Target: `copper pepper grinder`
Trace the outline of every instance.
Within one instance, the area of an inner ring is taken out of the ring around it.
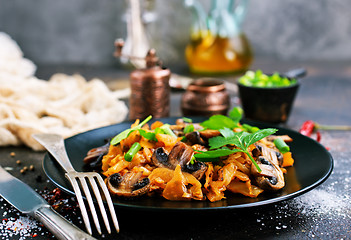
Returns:
[[[131,72],[130,77],[130,85],[131,89],[129,117],[132,120],[145,118],[151,114],[154,118],[168,117],[170,109],[170,88],[169,81],[171,73],[169,69],[162,67],[160,61],[156,55],[155,49],[150,49],[145,58],[146,68],[142,69],[137,69]],[[118,39],[115,43],[116,50],[114,54],[116,57],[120,57],[124,42]],[[138,57],[132,56],[128,56],[122,55],[130,59],[138,59]]]

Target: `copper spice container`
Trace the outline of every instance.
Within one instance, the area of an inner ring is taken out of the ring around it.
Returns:
[[[217,114],[221,114],[226,115],[230,106],[230,98],[223,81],[218,79],[208,78],[202,78],[196,80],[190,84],[187,88],[186,92],[183,94],[181,102],[181,108],[184,116],[209,116]]]
[[[144,69],[138,69],[133,71],[130,75],[131,96],[130,97],[130,108],[129,119],[142,119],[151,114],[154,118],[168,117],[170,108],[169,106],[170,98],[170,92],[169,79],[171,73],[169,69],[165,69],[158,66],[148,68]]]
[[[130,77],[130,81],[131,93],[129,105],[129,118],[132,120],[139,119],[143,119],[150,115],[156,118],[168,117],[170,109],[170,88],[169,81],[171,73],[169,69],[161,67],[161,64],[159,60],[156,56],[156,52],[154,49],[150,49],[145,58],[146,68],[141,69],[137,69],[131,72]],[[121,56],[121,50],[123,46],[123,40],[119,40],[115,42],[116,49],[115,56]],[[133,59],[137,59],[137,57],[131,56],[124,56]]]

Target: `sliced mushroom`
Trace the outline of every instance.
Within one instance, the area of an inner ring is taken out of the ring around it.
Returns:
[[[258,157],[262,155],[261,149],[262,151],[262,146],[257,144],[255,144],[255,148],[252,150],[252,154],[254,157]]]
[[[198,144],[206,146],[207,144],[201,137],[200,133],[198,131],[195,131],[185,134],[186,139],[191,145]]]
[[[183,171],[190,173],[198,179],[201,179],[205,172],[206,172],[207,166],[202,162],[195,161],[191,162],[192,156],[193,158],[194,151],[191,147],[186,144],[182,142],[177,142],[168,155],[167,155],[166,151],[162,148],[157,148],[154,152],[151,159],[154,164],[159,167],[163,167],[168,168],[174,170],[178,164],[180,165]]]
[[[179,122],[181,123],[175,125],[171,125],[170,128],[175,134],[178,137],[184,136],[184,129],[186,125],[186,123],[182,122],[183,123]]]
[[[106,183],[107,186],[111,194],[118,196],[130,198],[133,197],[137,197],[141,196],[145,194],[149,191],[150,186],[150,182],[149,178],[146,177],[142,178],[142,172],[128,172],[130,173],[126,173],[123,177],[118,173],[113,174],[107,178]]]
[[[88,151],[87,155],[84,159],[84,163],[85,163],[87,167],[93,170],[99,170],[101,169],[103,156],[107,154],[108,153],[110,144],[108,143],[104,145],[96,148],[94,148]]]
[[[208,129],[207,130],[201,131],[200,132],[201,137],[204,139],[208,139],[213,137],[220,136],[221,134],[218,130],[214,130]]]
[[[252,155],[257,158],[257,157],[262,156],[262,148],[263,146],[259,144],[257,144],[256,142],[255,147],[252,151]],[[278,162],[278,166],[281,167],[283,163],[283,155],[279,152],[277,148],[273,148],[275,149],[274,152],[276,154]]]
[[[286,142],[292,142],[293,140],[290,136],[286,135],[278,135],[280,136],[275,135],[271,135],[267,137],[267,140],[273,142],[276,138],[280,138],[284,140]]]
[[[189,146],[186,144],[182,142],[177,142],[174,146],[169,154],[168,159],[168,161],[171,165],[173,170],[179,164],[182,168],[183,171],[183,166],[184,166],[190,162],[194,153],[193,149]]]
[[[284,187],[285,185],[283,173],[280,168],[277,156],[275,151],[267,148],[268,147],[262,147],[262,156],[260,156],[255,160],[261,169],[261,172],[258,172],[257,168],[253,164],[251,167],[251,172],[254,176],[257,183],[260,188],[271,191],[276,191]]]
[[[105,145],[95,148],[92,149],[88,151],[87,155],[84,159],[84,163],[89,163],[93,161],[98,157],[101,155],[106,155],[108,152],[110,143],[106,143]]]
[[[186,122],[182,119],[177,119],[176,121],[176,125],[171,125],[170,128],[178,137],[184,136],[184,130],[187,125],[193,125],[195,130],[199,130],[203,128],[197,123],[188,123]]]
[[[283,154],[278,151],[275,151],[276,156],[277,156],[278,161],[280,168],[283,164]]]
[[[168,162],[168,154],[166,150],[162,147],[156,148],[152,155],[151,159],[153,164],[158,167],[162,167],[171,169],[175,169],[175,167]]]
[[[207,169],[207,165],[205,163],[198,161],[194,161],[194,163],[189,163],[182,167],[182,171],[187,172],[193,175],[196,179],[200,180],[204,175]]]

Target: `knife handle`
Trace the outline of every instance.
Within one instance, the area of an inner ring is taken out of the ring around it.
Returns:
[[[38,220],[43,223],[46,228],[57,238],[61,240],[95,240],[97,239],[88,234],[84,232],[71,223],[69,222],[48,205],[45,205],[40,207],[34,212],[33,216]]]

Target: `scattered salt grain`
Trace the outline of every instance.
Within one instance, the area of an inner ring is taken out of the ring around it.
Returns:
[[[0,238],[3,239],[10,239],[14,236],[20,236],[19,240],[23,240],[28,237],[32,237],[37,235],[37,233],[35,232],[38,228],[37,222],[31,219],[30,217],[26,216],[21,216],[18,218],[13,218],[15,217],[8,218],[4,218],[0,223]]]
[[[316,189],[308,193],[297,198],[293,200],[293,204],[302,214],[309,215],[319,215],[319,216],[323,215],[327,217],[329,216],[333,216],[337,215],[341,217],[347,217],[347,211],[350,207],[349,200],[350,200],[348,195],[338,195],[334,192],[330,192],[326,190],[322,189]]]

